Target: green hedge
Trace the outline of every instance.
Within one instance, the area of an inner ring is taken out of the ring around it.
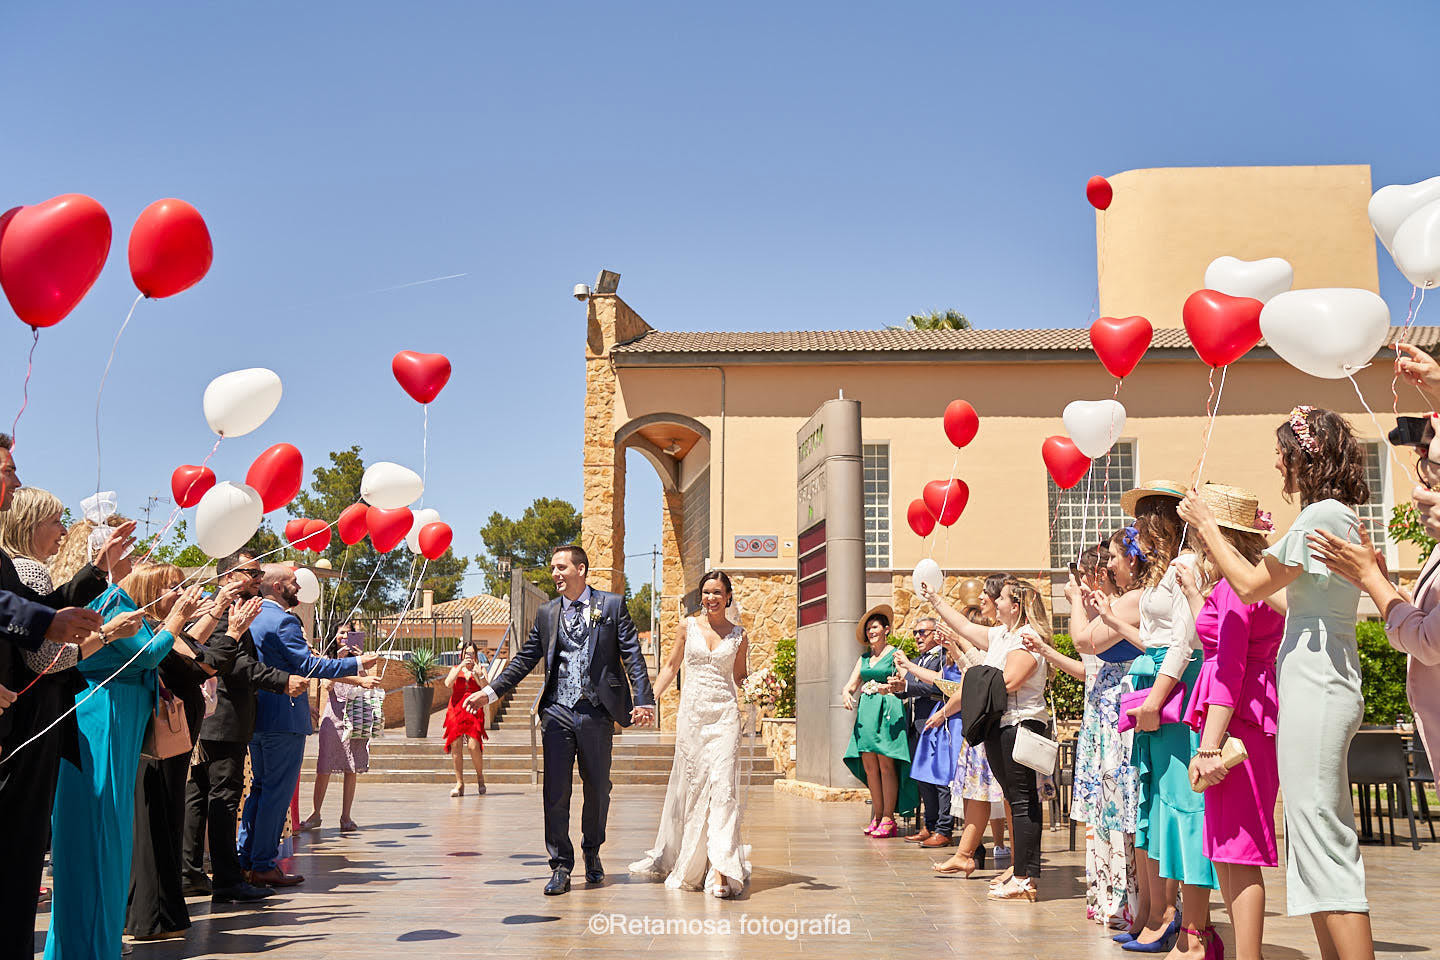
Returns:
[[[1357,624],[1356,630],[1359,658],[1362,674],[1362,692],[1365,702],[1364,722],[1375,724],[1390,724],[1400,720],[1409,721],[1413,716],[1406,694],[1406,676],[1407,656],[1389,645],[1382,622],[1365,621]]]
[[[1052,701],[1058,719],[1079,720],[1083,716],[1084,704],[1084,683],[1060,670],[1052,668],[1048,681],[1047,690]],[[1053,639],[1055,648],[1063,654],[1077,660],[1081,659],[1068,634],[1056,634]]]
[[[783,690],[777,699],[775,710],[775,718],[795,718],[796,672],[796,638],[790,637],[777,640],[772,665],[774,672],[783,685]]]

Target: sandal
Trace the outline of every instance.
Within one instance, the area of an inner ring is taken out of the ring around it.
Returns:
[[[992,889],[998,888],[1013,879],[1014,871],[1013,867],[1011,867],[995,877],[989,882]]]
[[[1017,879],[1012,877],[1010,881],[990,890],[987,899],[998,901],[1019,901],[1024,900],[1034,903],[1039,893],[1029,879]]]
[[[340,822],[340,833],[357,832],[359,828],[353,819],[346,818],[342,818]]]
[[[893,818],[885,818],[877,828],[870,834],[873,838],[882,839],[893,838],[898,835],[898,828]]]
[[[463,784],[460,784],[454,787],[450,793],[450,797],[454,798],[464,796],[465,788]]]
[[[302,832],[319,830],[322,823],[322,819],[319,813],[313,813],[310,817],[303,821],[299,825],[298,830]]]
[[[986,859],[986,850],[982,844],[972,855],[963,856],[958,852],[949,860],[932,865],[932,869],[940,876],[960,876],[968,879],[976,870],[984,868]],[[968,862],[968,868],[961,865]]]
[[[872,818],[867,827],[862,831],[867,835],[871,835],[878,827],[880,823],[880,818]]]
[[[485,795],[487,791],[486,785],[483,781],[477,785],[477,795]]]

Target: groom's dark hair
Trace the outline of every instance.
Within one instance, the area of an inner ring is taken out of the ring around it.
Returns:
[[[587,575],[590,564],[588,556],[585,550],[579,545],[568,544],[556,547],[552,552],[552,558],[556,555],[563,553],[568,553],[572,564],[583,566]]]

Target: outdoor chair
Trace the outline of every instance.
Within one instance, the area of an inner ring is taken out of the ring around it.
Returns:
[[[1370,828],[1372,808],[1369,801],[1369,790],[1375,788],[1374,820],[1380,824],[1380,838],[1384,842],[1384,823],[1379,810],[1379,787],[1386,787],[1387,812],[1390,823],[1390,845],[1395,843],[1394,813],[1398,793],[1402,796],[1409,819],[1412,847],[1418,851],[1419,843],[1414,814],[1414,807],[1409,803],[1410,777],[1402,736],[1398,733],[1362,733],[1353,738],[1348,755],[1349,782],[1360,787],[1360,804],[1366,835],[1372,832]]]

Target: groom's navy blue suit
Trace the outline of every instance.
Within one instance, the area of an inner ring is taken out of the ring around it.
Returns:
[[[633,705],[653,706],[654,698],[637,633],[622,597],[588,587],[575,602],[555,597],[541,607],[526,642],[491,686],[495,697],[502,697],[544,659],[547,673],[539,700],[544,760],[543,794],[546,844],[551,868],[573,871],[575,858],[568,830],[573,770],[578,758],[583,791],[582,852],[594,858],[604,841],[611,783],[610,775],[614,725],[629,726]]]

